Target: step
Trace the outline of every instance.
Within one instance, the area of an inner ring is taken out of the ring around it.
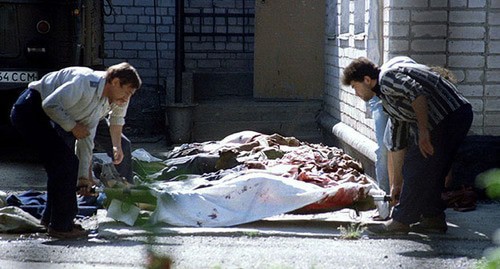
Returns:
[[[315,143],[321,142],[321,132],[315,118],[321,106],[321,101],[306,101],[264,102],[252,100],[217,100],[201,103],[195,108],[193,128],[193,140],[196,142],[219,140],[233,133],[246,130],[251,130],[266,134],[270,134],[277,133],[284,136],[293,136],[300,140]]]
[[[271,120],[294,121],[300,120],[304,118],[309,119],[314,118],[321,108],[321,103],[317,102],[260,102],[229,101],[225,102],[213,102],[200,104],[195,108],[194,115],[195,122],[231,121],[262,120]]]

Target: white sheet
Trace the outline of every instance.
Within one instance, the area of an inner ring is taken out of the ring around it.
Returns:
[[[213,186],[196,189],[183,187],[188,186],[193,186],[192,182],[161,183],[152,192],[157,198],[157,207],[150,218],[153,223],[162,222],[177,226],[206,227],[214,227],[231,226],[250,222],[296,210],[312,203],[319,201],[329,195],[333,195],[337,192],[337,188],[331,188],[325,189],[309,183],[261,172],[246,173],[226,176],[217,182],[204,181],[208,184],[214,184]],[[176,187],[171,186],[176,183]]]

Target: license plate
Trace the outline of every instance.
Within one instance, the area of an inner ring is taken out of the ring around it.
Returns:
[[[26,83],[37,80],[38,78],[38,73],[35,71],[0,71],[0,83]]]

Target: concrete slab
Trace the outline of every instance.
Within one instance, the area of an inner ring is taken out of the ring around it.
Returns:
[[[98,221],[99,225],[98,232],[99,237],[121,237],[145,235],[222,235],[279,236],[318,237],[337,237],[341,236],[340,226],[346,227],[352,224],[364,224],[369,225],[379,223],[371,219],[375,213],[374,211],[366,211],[357,216],[353,210],[344,209],[334,212],[311,215],[292,215],[286,214],[242,225],[231,227],[210,228],[204,227],[180,227],[164,225],[157,225],[153,227],[147,225],[130,227],[106,217],[106,211],[101,209],[98,213]],[[449,230],[446,234],[434,234],[428,235],[412,233],[408,236],[423,238],[441,238],[463,240],[492,240],[496,231],[500,228],[500,204],[495,202],[490,204],[479,204],[476,210],[468,212],[458,212],[450,209],[446,211]],[[364,235],[368,235],[365,231]]]

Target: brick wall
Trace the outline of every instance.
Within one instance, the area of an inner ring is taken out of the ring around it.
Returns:
[[[384,17],[384,36],[387,41],[384,48],[386,59],[398,55],[408,55],[418,61],[430,65],[446,66],[457,76],[459,89],[472,103],[474,112],[474,121],[471,130],[471,134],[487,135],[500,135],[500,106],[496,100],[500,93],[497,89],[500,72],[500,52],[499,48],[500,32],[500,1],[473,0],[465,1],[445,1],[441,0],[419,1],[394,1],[393,5],[385,8]]]
[[[156,0],[156,8],[154,0],[112,0],[112,8],[105,0],[105,11],[111,15],[105,16],[104,33],[104,45],[105,57],[104,64],[107,66],[124,61],[129,62],[137,68],[143,80],[144,84],[138,95],[134,96],[129,108],[127,119],[127,126],[140,134],[161,131],[163,122],[163,105],[173,100],[174,86],[175,40],[175,0]],[[254,0],[185,0],[185,13],[203,13],[206,17],[201,18],[187,16],[185,32],[192,35],[185,38],[186,53],[185,58],[186,71],[222,72],[237,71],[246,71],[251,72],[253,68],[253,37],[242,34],[253,34],[253,28]],[[208,14],[249,14],[244,18],[227,16],[214,18]]]
[[[136,67],[143,81],[143,86],[132,99],[127,115],[126,134],[132,135],[153,134],[161,132],[164,122],[163,118],[162,105],[168,93],[167,89],[171,89],[174,84],[172,77],[174,65],[175,33],[174,21],[175,15],[175,4],[174,0],[162,1],[157,1],[157,5],[155,10],[154,0],[113,0],[111,8],[105,0],[105,12],[110,15],[105,16],[104,33],[104,47],[105,55],[104,64],[108,66],[119,62],[126,61]]]
[[[186,56],[185,63],[187,71],[216,72],[233,72],[238,71],[245,72],[251,72],[253,69],[253,51],[254,15],[255,11],[254,0],[225,0],[221,1],[199,0],[186,1],[186,7],[185,44]]]
[[[363,8],[366,37],[354,30],[361,23],[354,18],[359,18],[357,5],[362,1],[339,0],[327,3],[326,64],[325,111],[327,115],[349,126],[374,141],[373,121],[365,117],[365,103],[355,96],[353,90],[340,84],[341,69],[355,58],[361,56],[376,58],[377,54],[370,47],[380,47],[382,51],[379,63],[398,55],[407,55],[422,63],[447,67],[457,76],[459,89],[472,103],[475,117],[470,134],[491,135],[500,135],[500,89],[498,85],[500,78],[500,1],[472,0],[451,1],[443,0],[426,0],[384,1],[384,7],[378,7],[382,14],[375,14],[373,7],[380,1],[366,0]],[[373,29],[381,29],[380,33],[384,38],[370,38]]]
[[[368,25],[368,20],[362,21],[355,21],[355,18],[364,18],[369,16],[369,1],[365,1],[365,6],[356,6],[356,2],[359,4],[361,1],[347,1],[339,0],[337,1],[327,1],[325,57],[325,89],[324,100],[325,104],[324,109],[329,115],[343,123],[355,129],[362,134],[374,140],[373,125],[373,120],[366,117],[366,107],[365,102],[355,96],[354,90],[350,87],[346,87],[342,86],[340,80],[343,67],[349,64],[351,60],[361,56],[367,56],[367,40],[366,31],[355,32],[361,23],[362,29],[367,29]],[[355,13],[361,13],[361,16]]]

